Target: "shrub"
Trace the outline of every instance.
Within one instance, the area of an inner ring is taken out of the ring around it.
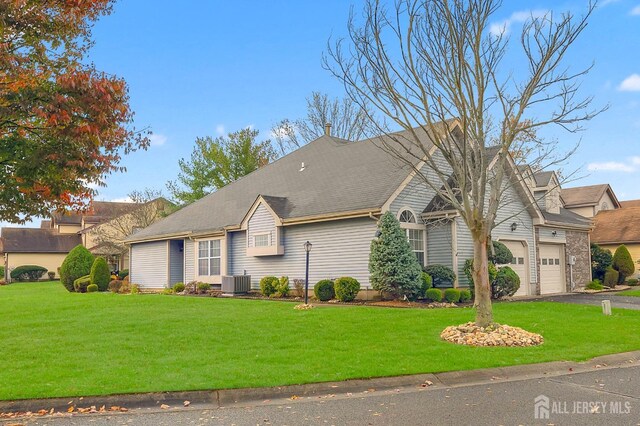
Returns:
[[[429,274],[432,278],[433,287],[445,287],[452,286],[455,280],[456,275],[452,269],[444,265],[434,264],[435,265],[430,265],[425,268],[424,271]]]
[[[15,279],[19,281],[36,281],[40,279],[47,271],[47,269],[41,266],[33,265],[23,265],[17,267],[11,271],[10,275],[12,279]]]
[[[49,280],[54,280],[55,278],[55,274],[57,274],[53,271],[48,271],[47,273]]]
[[[209,283],[200,282],[197,286],[198,293],[203,294],[210,290],[211,286]]]
[[[278,278],[274,276],[264,276],[260,281],[260,287],[262,295],[269,297],[277,291],[276,288],[278,286],[279,282]]]
[[[174,294],[174,292],[173,288],[164,288],[161,293],[163,295],[170,295]]]
[[[0,266],[0,279],[3,279],[4,281],[5,275],[5,268],[4,266]]]
[[[603,288],[603,286],[600,280],[599,279],[595,279],[593,280],[585,286],[586,289],[595,290],[602,290]]]
[[[612,265],[613,257],[611,251],[607,249],[603,249],[598,245],[592,242],[590,248],[591,249],[592,269],[592,274],[595,279],[604,280],[604,276],[607,268]]]
[[[119,293],[123,294],[127,294],[132,293],[132,285],[126,280],[122,280],[121,283],[120,290],[119,288]]]
[[[127,269],[125,269],[118,272],[118,277],[120,280],[124,280],[125,277],[128,277],[129,273],[129,270]]]
[[[89,284],[86,289],[87,294],[88,293],[96,292],[100,289],[99,288],[97,284]]]
[[[605,272],[604,280],[603,285],[612,288],[617,284],[619,277],[619,272],[612,267],[608,267]]]
[[[467,278],[469,287],[469,291],[473,294],[474,290],[475,290],[473,278],[473,259],[467,259],[464,264],[463,271]],[[492,283],[496,278],[498,270],[493,262],[489,260],[488,264],[488,268],[489,282]]]
[[[122,281],[118,280],[113,280],[109,282],[108,286],[108,290],[113,293],[118,293],[120,290],[122,286]]]
[[[286,297],[288,294],[290,289],[289,286],[289,278],[285,276],[282,276],[278,281],[276,285],[276,296],[281,297]]]
[[[105,259],[101,257],[97,257],[94,261],[90,272],[91,284],[96,284],[100,291],[107,291],[111,276],[108,265]]]
[[[349,277],[341,277],[336,280],[334,284],[335,295],[338,300],[344,302],[348,302],[353,301],[356,297],[360,289],[360,284],[355,278]]]
[[[139,294],[140,292],[140,286],[137,284],[131,284],[131,294]]]
[[[460,302],[468,302],[471,300],[472,296],[471,291],[470,291],[467,289],[461,289],[460,292]]]
[[[314,294],[317,299],[321,301],[327,301],[333,299],[335,296],[334,281],[326,279],[322,280],[315,284],[314,289]]]
[[[638,279],[634,278],[629,278],[631,279],[627,279],[626,284],[630,286],[638,286],[640,283],[640,281]]]
[[[456,303],[460,301],[460,297],[461,297],[460,291],[456,288],[446,288],[444,292],[444,298],[447,302],[452,303]]]
[[[175,293],[179,293],[184,291],[185,289],[185,284],[181,282],[177,282],[179,283],[174,284],[173,289]]]
[[[68,253],[60,268],[60,278],[62,283],[69,292],[74,291],[74,281],[79,278],[89,274],[94,261],[94,256],[86,248],[81,245],[78,245]]]
[[[426,291],[426,299],[433,302],[441,302],[443,297],[442,292],[440,289],[435,288],[431,288]]]
[[[619,272],[618,280],[617,284],[623,284],[627,277],[633,274],[635,270],[635,266],[629,251],[624,244],[618,247],[615,252],[613,256],[612,267]]]
[[[420,288],[419,297],[424,298],[425,298],[426,294],[426,291],[431,288],[432,288],[432,278],[428,273],[424,272],[422,272],[421,277],[421,286]]]
[[[514,270],[507,266],[503,266],[498,272],[495,280],[493,281],[491,286],[492,290],[492,298],[497,299],[504,297],[509,297],[514,295],[520,287],[520,278]]]
[[[489,248],[488,253],[488,260],[494,264],[504,265],[511,263],[513,257],[512,253],[507,246],[502,243],[498,241],[493,241],[493,254]]]
[[[405,296],[411,299],[417,297],[421,286],[421,268],[408,240],[405,232],[398,221],[392,213],[387,212],[381,216],[378,225],[380,236],[372,241],[370,246],[369,265],[370,279],[373,289],[382,292],[387,292],[397,297]]]
[[[86,292],[88,285],[90,285],[91,284],[89,275],[84,275],[86,276],[80,277],[75,280],[73,286],[74,286],[74,290],[75,292],[84,293]]]

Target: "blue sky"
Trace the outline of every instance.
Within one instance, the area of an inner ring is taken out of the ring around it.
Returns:
[[[129,171],[107,177],[107,188],[100,188],[97,199],[112,200],[124,199],[131,190],[149,187],[166,191],[165,182],[177,178],[179,157],[189,157],[196,136],[217,135],[252,125],[266,139],[273,124],[283,118],[298,118],[305,113],[305,97],[315,90],[339,96],[343,93],[340,85],[320,64],[329,36],[344,37],[351,2],[341,0],[303,1],[292,0],[250,1],[121,1],[115,5],[112,15],[102,18],[93,30],[95,44],[88,57],[100,69],[124,78],[129,84],[132,107],[136,113],[136,127],[150,127],[154,134],[150,149],[129,155],[121,162]],[[610,183],[620,199],[640,198],[640,4],[640,0],[604,0],[594,14],[588,27],[567,58],[571,65],[582,66],[595,62],[594,70],[583,80],[583,90],[593,95],[596,106],[610,105],[608,110],[587,124],[587,130],[577,136],[552,127],[544,132],[545,136],[558,138],[566,148],[581,138],[581,147],[566,166],[567,170],[579,169],[584,178],[572,185]],[[583,11],[587,0],[573,1],[508,1],[495,17],[495,24],[508,24],[511,32],[517,34],[521,27],[521,17],[533,11]],[[508,64],[517,73],[519,64]]]

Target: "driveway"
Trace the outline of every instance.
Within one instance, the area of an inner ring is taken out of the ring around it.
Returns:
[[[593,293],[595,294],[579,293],[565,294],[545,297],[535,300],[540,301],[553,301],[558,302],[601,306],[601,302],[604,300],[610,300],[612,307],[625,309],[640,310],[640,297],[621,296],[616,294],[616,292],[607,292],[605,293]]]

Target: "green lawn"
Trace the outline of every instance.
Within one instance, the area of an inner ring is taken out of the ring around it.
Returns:
[[[473,348],[454,345],[439,340],[439,334],[445,326],[470,321],[473,317],[472,309],[400,309],[365,307],[322,307],[307,311],[295,311],[292,303],[153,295],[71,294],[58,283],[27,283],[0,287],[1,339],[0,399],[88,395],[138,392],[267,386],[501,366],[557,360],[584,360],[598,355],[640,349],[640,334],[630,331],[640,329],[640,311],[615,310],[612,317],[603,316],[598,307],[537,302],[495,304],[495,320],[542,334],[546,340],[543,346],[531,348]]]
[[[637,290],[628,290],[616,293],[616,295],[625,296],[627,296],[640,297],[640,290],[636,289]]]

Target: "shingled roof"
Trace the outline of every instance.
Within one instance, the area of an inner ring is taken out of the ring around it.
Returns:
[[[620,201],[620,204],[622,208],[633,207],[640,207],[640,200],[628,200],[626,201]]]
[[[611,187],[607,184],[602,184],[598,185],[585,186],[562,189],[561,194],[566,208],[573,208],[587,206],[593,206],[597,204],[605,193],[608,192],[610,197],[614,203],[614,208],[621,207]]]
[[[5,228],[2,228],[2,244],[4,253],[67,253],[76,246],[81,244],[81,237],[76,234],[60,234],[54,229],[32,228]]]
[[[72,224],[81,225],[83,216],[86,223],[100,223],[130,212],[141,205],[137,203],[117,202],[103,201],[93,201],[89,209],[85,212],[57,212],[51,215],[56,224]]]
[[[640,243],[640,212],[640,207],[625,207],[618,209],[601,211],[594,217],[595,227],[591,235],[591,241],[595,243],[602,244]]]
[[[324,135],[316,140],[187,206],[130,237],[129,241],[146,240],[174,235],[214,232],[230,226],[237,226],[260,194],[282,219],[299,218],[327,214],[380,209],[409,174],[411,168],[391,156],[380,147],[380,138],[352,142]],[[425,134],[427,148],[432,145]]]

